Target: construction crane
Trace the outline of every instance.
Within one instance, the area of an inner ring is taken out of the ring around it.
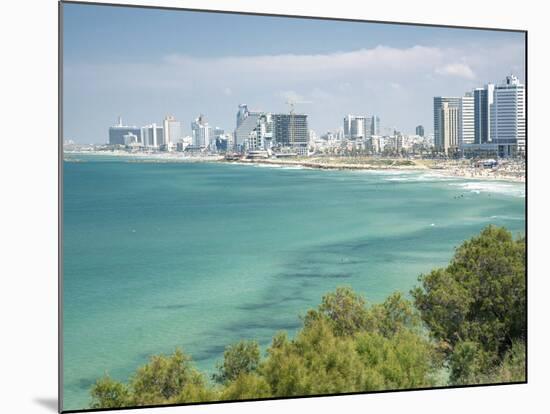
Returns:
[[[295,111],[295,105],[298,104],[308,104],[313,102],[311,101],[305,101],[307,100],[300,101],[295,99],[289,98],[286,102],[289,106],[289,113],[290,117],[289,121],[290,137],[290,142],[291,146],[294,146],[295,140],[295,117],[294,119]]]

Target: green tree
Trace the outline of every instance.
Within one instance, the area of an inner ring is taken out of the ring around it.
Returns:
[[[390,337],[404,330],[412,330],[416,332],[420,332],[421,320],[419,313],[413,306],[411,302],[407,299],[399,292],[395,292],[388,297],[383,303],[371,306],[367,314],[367,321],[366,328],[371,331],[374,331],[386,337]]]
[[[230,346],[225,349],[223,363],[218,365],[218,372],[213,375],[214,381],[223,384],[234,380],[242,374],[246,374],[254,372],[258,367],[260,360],[260,351],[259,344],[255,341],[244,341],[244,340]]]
[[[296,338],[290,341],[283,335],[277,336],[268,350],[268,356],[261,366],[260,371],[270,386],[274,396],[293,396],[357,391],[362,387],[362,365],[354,346],[353,338],[336,336],[331,325],[327,320],[320,318],[309,323],[304,329],[297,333]]]
[[[264,377],[254,373],[243,373],[230,382],[226,384],[221,393],[221,399],[228,400],[239,400],[248,399],[267,398],[273,395],[270,387]]]
[[[309,310],[304,319],[304,326],[307,327],[319,319],[325,319],[330,325],[336,336],[348,336],[366,328],[368,321],[368,316],[366,306],[366,300],[361,296],[357,294],[349,287],[338,287],[335,292],[332,292],[323,296],[322,302],[317,309]]]
[[[348,288],[339,288],[326,295],[317,309],[309,311],[304,319],[304,327],[292,341],[284,334],[277,334],[267,352],[268,357],[261,365],[259,372],[265,377],[275,396],[335,393],[418,387],[435,384],[436,374],[441,364],[441,360],[433,345],[421,330],[420,319],[412,304],[399,293],[394,294],[381,304],[367,308],[365,300]]]
[[[93,386],[91,392],[92,401],[89,408],[117,408],[132,405],[132,401],[130,396],[130,392],[128,388],[125,384],[115,381],[107,375],[97,380]]]
[[[192,388],[196,391],[201,388],[204,388],[206,383],[203,375],[194,368],[191,363],[191,358],[178,348],[172,355],[156,355],[151,357],[149,362],[143,366],[139,368],[130,381],[130,387],[133,393],[136,405],[143,405],[163,403],[168,400],[174,401],[187,388]]]
[[[192,366],[190,357],[183,353],[180,349],[176,349],[172,355],[156,355],[151,357],[148,363],[139,368],[131,378],[128,385],[117,382],[106,376],[97,381],[91,389],[92,403],[91,408],[111,408],[135,405],[149,405],[175,403],[206,401],[215,399],[215,392],[209,388],[203,375]]]
[[[423,320],[435,338],[443,343],[450,357],[451,381],[459,383],[467,382],[491,369],[494,365],[499,363],[515,341],[524,341],[526,336],[526,324],[525,303],[526,299],[525,280],[525,238],[514,240],[510,232],[503,228],[488,226],[476,237],[463,243],[456,251],[451,263],[446,268],[437,269],[426,275],[420,275],[421,286],[412,291],[416,306],[420,311]]]

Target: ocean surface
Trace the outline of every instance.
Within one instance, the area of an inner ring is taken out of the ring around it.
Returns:
[[[418,275],[448,262],[456,246],[489,224],[504,225],[516,234],[525,232],[525,185],[517,183],[456,179],[425,172],[389,171],[324,171],[292,167],[206,163],[140,162],[122,157],[71,155],[64,163],[64,301],[63,305],[64,387],[64,409],[88,408],[90,386],[105,373],[123,381],[152,354],[172,352],[178,346],[190,354],[199,368],[212,373],[226,346],[241,339],[256,339],[265,348],[276,331],[285,330],[292,335],[300,325],[299,316],[320,302],[322,295],[340,285],[349,285],[375,303],[397,290],[407,293],[416,284]]]

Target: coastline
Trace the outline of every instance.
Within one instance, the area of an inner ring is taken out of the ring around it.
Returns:
[[[69,155],[84,155],[118,157],[125,157],[140,162],[208,162],[249,165],[263,165],[301,167],[310,169],[329,170],[374,171],[409,171],[430,172],[444,176],[464,179],[494,181],[504,181],[518,183],[525,183],[525,175],[524,171],[494,169],[475,167],[459,161],[388,159],[360,157],[354,158],[327,157],[322,159],[316,158],[309,160],[304,158],[286,159],[250,159],[228,160],[222,155],[197,155],[191,156],[178,153],[130,153],[122,151],[72,151],[64,154]],[[76,158],[68,161],[76,162],[81,161]]]

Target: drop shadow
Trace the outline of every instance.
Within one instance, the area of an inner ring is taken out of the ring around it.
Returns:
[[[34,398],[34,402],[49,410],[53,412],[58,412],[58,399],[56,398],[44,398],[38,397],[40,398]]]

